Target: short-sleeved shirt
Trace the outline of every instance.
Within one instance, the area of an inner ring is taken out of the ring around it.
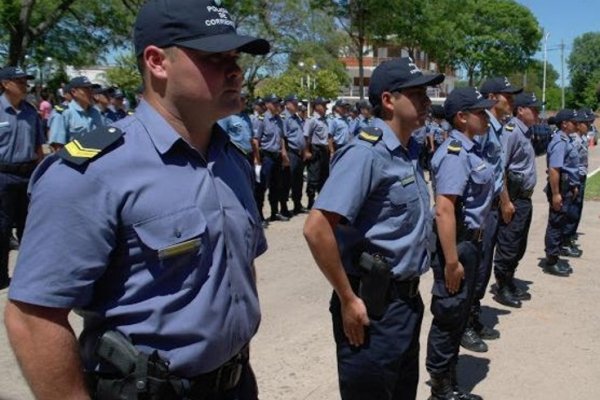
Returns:
[[[483,160],[478,144],[470,139],[458,130],[453,130],[441,146],[434,154],[431,164],[434,175],[434,195],[450,195],[459,197],[462,201],[464,220],[464,224],[471,229],[477,229],[484,228],[483,224],[491,208],[494,192],[494,176],[490,165]]]
[[[562,131],[558,131],[553,135],[552,139],[548,145],[547,152],[547,167],[552,168],[559,169],[561,173],[565,173],[568,177],[570,187],[571,186],[576,186],[580,183],[579,170],[580,161],[579,158],[579,154],[573,143],[573,139]]]
[[[342,116],[336,113],[333,118],[328,121],[328,127],[331,134],[335,143],[337,148],[339,148],[347,144],[351,139],[349,122],[348,122],[347,118]]]
[[[418,156],[417,145],[413,139],[409,140],[408,148],[403,147],[398,138],[383,120],[374,119],[374,127],[381,129],[381,139],[374,143],[362,139],[359,135],[336,153],[332,161],[331,173],[315,203],[315,208],[343,216],[344,222],[337,227],[336,236],[345,271],[351,275],[359,275],[356,265],[357,249],[380,255],[388,261],[395,278],[402,280],[418,277],[429,268],[429,251],[432,232],[432,218],[429,195],[422,171],[417,162]]]
[[[303,129],[304,121],[296,114],[292,114],[286,110],[282,113],[282,117],[284,121],[284,131],[287,144],[290,149],[294,151],[298,152],[302,151],[305,147],[305,140],[303,134]]]
[[[532,132],[519,118],[514,117],[504,126],[503,133],[501,137],[505,156],[505,169],[521,176],[523,180],[522,185],[522,190],[532,190],[535,186],[537,181],[535,155],[535,151],[532,142]]]
[[[121,108],[118,108],[118,109],[111,105],[109,108],[114,115],[115,119],[115,121],[117,121],[124,118],[128,116],[128,112]]]
[[[355,136],[359,134],[363,129],[372,125],[373,118],[366,118],[362,115],[359,115],[357,119],[355,120],[356,122],[355,126],[352,130],[351,128],[351,133]]]
[[[488,132],[484,135],[479,135],[475,137],[475,141],[481,149],[483,158],[492,168],[494,175],[494,197],[499,196],[504,187],[504,164],[505,166],[501,137],[503,126],[489,111],[488,114],[490,118]]]
[[[215,124],[206,159],[185,142],[149,104],[142,101],[135,114],[114,124],[125,133],[113,148],[80,168],[52,154],[35,172],[31,185],[31,202],[26,228],[9,294],[11,300],[55,308],[77,308],[84,319],[84,329],[80,338],[83,359],[87,369],[96,368],[93,352],[96,338],[107,330],[115,329],[130,337],[139,350],[149,353],[157,349],[160,356],[169,361],[172,372],[183,377],[190,377],[214,370],[240,351],[257,331],[260,315],[256,286],[252,269],[253,260],[267,249],[253,193],[253,176],[249,163],[230,142],[225,132]]]
[[[42,122],[35,108],[30,104],[24,101],[21,103],[19,111],[12,107],[5,95],[0,95],[0,164],[14,164],[34,161],[37,157],[37,149],[45,142],[45,135]]]
[[[284,130],[283,121],[280,115],[274,115],[268,110],[256,126],[256,130],[254,133],[254,138],[258,139],[260,149],[269,152],[281,152],[281,142],[284,136]]]
[[[318,145],[327,145],[328,141],[331,136],[328,126],[328,122],[325,116],[321,116],[315,112],[312,117],[305,122],[304,127],[304,136],[307,143]]]
[[[64,144],[68,143],[74,136],[87,132],[106,125],[105,121],[99,111],[94,107],[89,107],[86,111],[75,101],[71,101],[66,109],[60,115],[61,117],[53,118],[50,126],[49,143]]]
[[[573,144],[577,151],[579,155],[579,176],[583,177],[587,176],[588,170],[588,147],[587,136],[583,137],[577,133],[573,133],[569,135],[573,142]]]
[[[426,136],[428,135],[428,131],[427,126],[424,126],[419,128],[412,133],[412,137],[415,139],[418,144],[422,146],[424,145],[426,140]]]
[[[248,154],[252,152],[251,140],[253,131],[251,122],[246,113],[239,114],[233,114],[218,121],[219,125],[227,132],[231,141],[241,149],[244,153]]]
[[[109,125],[118,120],[116,113],[111,109],[107,107],[104,111],[100,109],[101,108],[95,107],[103,118],[104,125]]]

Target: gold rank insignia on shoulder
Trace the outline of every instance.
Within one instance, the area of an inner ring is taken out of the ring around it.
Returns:
[[[449,144],[447,150],[448,150],[448,154],[452,154],[457,155],[459,154],[462,148],[462,143],[458,140],[452,140]]]
[[[509,132],[510,132],[514,131],[515,127],[516,126],[512,124],[508,124],[505,126],[505,130]]]
[[[100,155],[110,146],[122,137],[124,132],[117,128],[113,127],[102,127],[92,131],[79,135],[66,145],[58,152],[58,156],[70,163],[77,165],[83,165]]]
[[[381,138],[384,132],[380,129],[375,127],[365,127],[359,134],[358,136],[360,140],[366,141],[372,144],[376,144]]]

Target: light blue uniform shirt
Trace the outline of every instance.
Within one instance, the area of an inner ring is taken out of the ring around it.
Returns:
[[[494,192],[494,177],[491,167],[482,158],[478,145],[458,130],[453,130],[441,146],[435,153],[432,159],[432,170],[434,174],[434,195],[452,195],[460,197],[463,203],[464,224],[471,229],[485,228],[483,224],[491,208]],[[460,151],[456,152],[448,150],[449,146],[454,147],[460,147]]]
[[[286,109],[282,114],[282,117],[284,121],[284,132],[289,148],[294,151],[299,152],[303,151],[305,147],[305,140],[303,134],[303,127],[304,123],[298,115],[294,114],[290,114]]]
[[[503,133],[501,137],[503,146],[503,152],[505,155],[505,169],[521,175],[523,179],[522,189],[526,191],[531,190],[535,187],[537,181],[535,157],[535,151],[532,144],[532,132],[519,118],[513,117],[504,127]]]
[[[475,137],[475,141],[479,146],[482,152],[483,159],[491,166],[494,174],[494,197],[499,196],[504,187],[504,165],[505,165],[501,139],[502,128],[502,124],[488,111],[490,127],[485,135],[477,136]]]
[[[328,121],[328,126],[329,130],[338,149],[342,147],[348,143],[351,139],[349,123],[347,118],[342,116],[336,113],[333,118]]]
[[[328,126],[328,122],[326,117],[321,117],[318,113],[314,113],[312,118],[307,120],[304,125],[304,136],[306,140],[306,143],[318,145],[328,145],[328,140],[331,135]]]
[[[363,129],[372,125],[373,118],[366,118],[362,115],[359,115],[357,119],[355,120],[356,122],[354,129],[350,131],[354,136],[358,135]]]
[[[573,133],[569,135],[573,142],[574,147],[575,147],[579,155],[579,176],[583,177],[587,176],[588,170],[588,147],[587,136],[583,137],[577,133]]]
[[[36,149],[44,143],[45,137],[42,122],[35,108],[27,102],[23,101],[19,110],[15,110],[7,99],[5,95],[0,95],[0,164],[13,164],[29,162],[35,160],[37,157]]]
[[[345,269],[350,276],[359,274],[354,264],[357,246],[362,245],[364,250],[372,254],[377,253],[384,257],[389,263],[396,279],[404,280],[421,276],[429,267],[429,253],[432,237],[432,219],[429,194],[422,170],[417,164],[418,152],[417,144],[411,139],[408,149],[403,147],[393,131],[380,119],[374,119],[374,126],[381,130],[383,136],[375,145],[358,137],[336,152],[332,161],[331,173],[315,203],[315,208],[335,213],[342,216],[348,223],[339,224],[336,233],[339,249]]]
[[[254,138],[258,139],[260,149],[265,151],[274,152],[281,152],[281,141],[284,136],[284,131],[283,122],[280,115],[274,115],[269,111],[264,113],[264,118],[257,123],[255,132],[254,133]]]
[[[84,319],[84,329],[80,338],[83,359],[87,369],[95,368],[93,352],[97,337],[107,330],[115,329],[130,337],[137,348],[149,354],[155,350],[170,363],[170,370],[179,376],[190,377],[214,370],[240,351],[256,332],[260,321],[260,311],[252,265],[255,258],[267,249],[253,193],[253,175],[249,163],[230,142],[225,132],[215,125],[206,159],[188,145],[148,103],[142,101],[135,114],[115,123],[125,134],[114,147],[82,167],[74,166],[54,155],[47,158],[34,175],[31,186],[31,201],[26,228],[9,294],[9,299],[49,307],[79,309]]]
[[[560,172],[568,174],[569,186],[576,186],[580,184],[579,171],[579,166],[580,162],[579,158],[579,154],[573,143],[573,139],[562,131],[558,131],[553,135],[552,139],[548,145],[547,152],[547,166],[550,168],[560,169]]]
[[[101,114],[95,107],[90,107],[85,111],[77,102],[73,100],[69,104],[67,109],[60,114],[62,118],[53,118],[50,126],[49,143],[64,144],[68,143],[75,136],[98,128],[106,125],[105,121]]]
[[[219,125],[228,133],[230,140],[244,152],[244,153],[249,154],[252,152],[251,139],[253,135],[252,124],[250,120],[244,112],[245,118],[240,114],[233,114],[218,121]]]

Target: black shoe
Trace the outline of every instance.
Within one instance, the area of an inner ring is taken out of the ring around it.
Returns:
[[[514,297],[511,292],[508,286],[503,286],[498,289],[496,295],[492,298],[499,303],[506,306],[516,308],[521,308],[522,305],[520,300]]]
[[[9,241],[9,246],[10,250],[18,250],[20,245],[18,240],[13,236],[11,234],[10,243]]]
[[[483,398],[482,397],[475,394],[463,392],[459,389],[455,388],[453,392],[454,395],[456,399],[461,400],[483,400]]]
[[[499,338],[501,333],[497,330],[479,323],[481,329],[475,329],[476,332],[479,337],[483,340],[494,340]]]
[[[488,351],[488,347],[486,343],[482,340],[472,327],[467,327],[464,332],[461,339],[461,346],[466,349],[475,352],[482,353]]]
[[[282,214],[276,213],[278,214],[273,214],[269,219],[270,222],[279,221],[285,222],[289,221],[289,218],[282,215]]]
[[[264,219],[261,221],[261,225],[263,229],[267,229],[269,225],[269,221],[268,221],[265,219]]]
[[[293,214],[296,215],[306,213],[307,213],[310,211],[306,208],[301,206],[299,207],[295,207],[293,211]]]
[[[513,297],[519,300],[523,301],[527,301],[531,299],[531,294],[524,290],[523,290],[515,285],[515,284],[512,280],[508,283],[508,287]]]
[[[292,218],[294,214],[288,210],[285,210],[280,213],[280,214],[285,217],[289,219],[288,220]]]
[[[556,256],[547,256],[545,264],[544,269],[545,272],[556,276],[566,277],[570,274],[567,269],[561,268],[559,267],[558,262],[558,257]]]
[[[560,250],[560,255],[568,257],[578,258],[582,256],[583,251],[573,246],[562,246]]]

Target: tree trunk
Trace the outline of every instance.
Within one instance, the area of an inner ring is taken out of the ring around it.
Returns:
[[[357,53],[358,57],[357,56],[359,68],[359,85],[360,99],[363,100],[364,98],[364,56],[363,51],[365,39],[363,35],[359,33],[358,42],[358,46],[359,48]]]

